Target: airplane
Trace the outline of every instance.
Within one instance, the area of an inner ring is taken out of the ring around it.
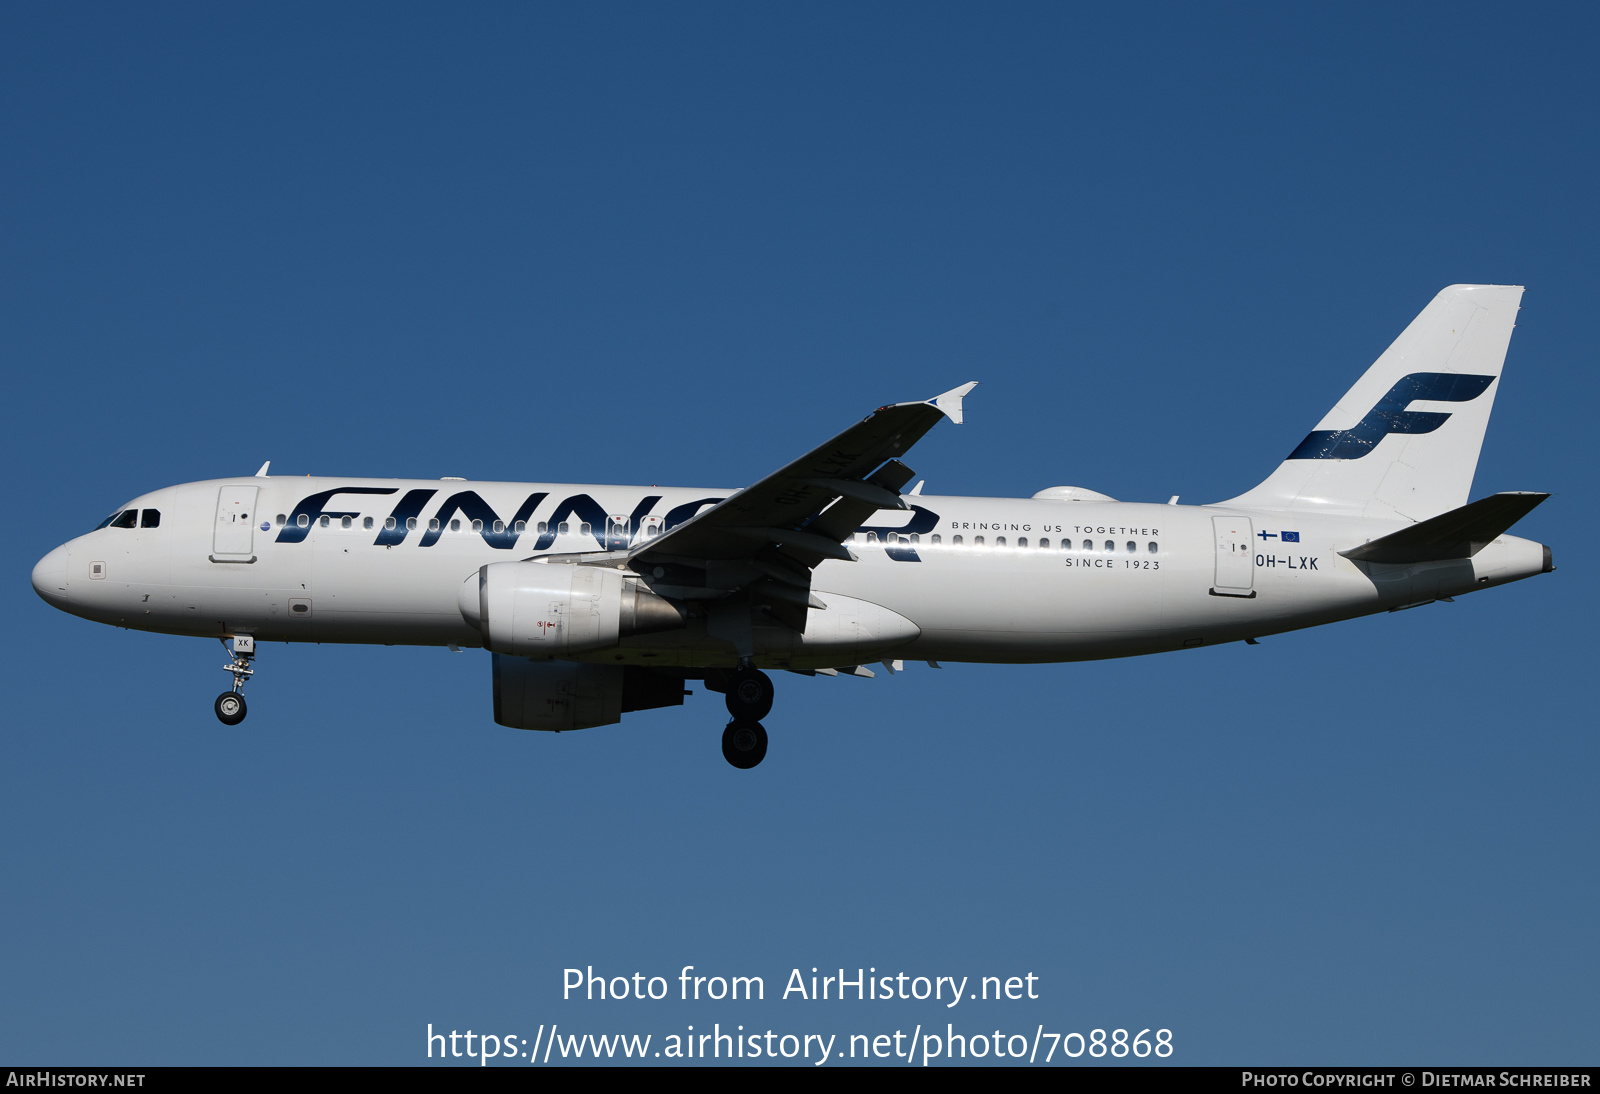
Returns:
[[[1441,291],[1264,482],[1236,497],[1209,504],[1122,502],[1084,487],[1054,486],[1027,498],[926,496],[901,457],[941,419],[960,424],[971,382],[928,400],[891,404],[745,489],[269,476],[270,471],[162,488],[122,504],[92,530],[50,551],[32,570],[33,588],[54,608],[115,627],[222,639],[234,685],[213,704],[222,724],[240,724],[259,642],[347,642],[484,648],[490,651],[494,722],[509,728],[562,731],[616,724],[625,713],[681,705],[691,679],[725,696],[724,758],[736,768],[754,768],[766,756],[774,670],[813,676],[873,676],[872,664],[896,671],[907,662],[1047,663],[1132,656],[1229,643],[1439,601],[1554,570],[1550,547],[1505,533],[1549,494],[1511,491],[1467,500],[1523,290],[1520,286],[1454,285]]]

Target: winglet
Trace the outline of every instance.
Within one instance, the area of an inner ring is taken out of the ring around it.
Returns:
[[[254,477],[268,478],[268,469],[270,465],[270,460],[263,463],[263,464]]]
[[[941,411],[956,424],[963,424],[963,399],[973,388],[977,386],[977,382],[969,382],[926,401]]]

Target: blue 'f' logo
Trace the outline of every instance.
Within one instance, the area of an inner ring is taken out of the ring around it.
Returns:
[[[1388,434],[1426,434],[1436,430],[1452,415],[1441,412],[1408,411],[1407,406],[1417,400],[1465,402],[1478,398],[1494,380],[1493,376],[1425,372],[1409,374],[1401,378],[1355,426],[1347,430],[1313,430],[1287,459],[1356,459],[1365,456]]]

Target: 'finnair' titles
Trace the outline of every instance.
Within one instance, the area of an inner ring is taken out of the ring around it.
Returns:
[[[765,756],[775,670],[811,676],[897,671],[906,660],[1034,663],[1130,656],[1225,643],[1428,603],[1553,570],[1549,548],[1506,532],[1548,494],[1510,491],[1468,498],[1523,289],[1461,285],[1443,289],[1264,482],[1235,498],[1203,506],[1122,502],[1081,487],[1053,487],[1021,499],[923,496],[902,456],[941,419],[960,423],[971,382],[929,400],[889,405],[745,489],[272,477],[267,473],[166,487],[127,502],[90,531],[49,552],[32,571],[38,595],[61,610],[112,626],[223,639],[235,683],[214,702],[218,718],[232,726],[246,717],[242,687],[255,670],[256,641],[358,642],[483,648],[490,652],[494,721],[518,729],[572,730],[615,723],[626,713],[682,704],[690,679],[726,696],[723,754],[736,767],[753,767]]]

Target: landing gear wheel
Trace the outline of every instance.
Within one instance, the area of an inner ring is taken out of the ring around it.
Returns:
[[[726,694],[726,706],[731,716],[737,721],[757,722],[771,712],[774,700],[774,688],[771,680],[764,672],[749,666],[738,668],[731,676]]]
[[[246,718],[247,706],[240,690],[253,674],[254,640],[253,635],[242,634],[232,636],[233,648],[228,649],[228,638],[219,638],[230,657],[230,663],[223,668],[233,675],[234,683],[232,689],[218,696],[214,705],[216,716],[224,725],[235,726]]]
[[[725,728],[722,739],[722,748],[725,759],[734,767],[740,769],[750,769],[760,764],[766,754],[768,743],[767,732],[759,722],[736,720]]]
[[[217,697],[214,707],[217,718],[225,725],[232,726],[239,724],[245,719],[247,712],[246,703],[241,694],[231,691],[223,693]]]

